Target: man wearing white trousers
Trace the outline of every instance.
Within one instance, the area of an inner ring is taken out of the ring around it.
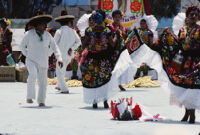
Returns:
[[[48,62],[48,58],[50,51],[50,49],[53,50],[58,62],[61,67],[63,66],[61,55],[58,47],[55,42],[55,41],[51,35],[45,30],[46,28],[47,23],[51,21],[52,20],[52,16],[48,15],[38,15],[36,16],[31,18],[29,22],[30,24],[34,25],[34,29],[28,31],[25,35],[19,47],[22,52],[26,57],[26,64],[28,71],[29,75],[27,81],[27,103],[33,103],[33,98],[34,100],[36,96],[35,83],[36,79],[38,79],[39,90],[38,93],[37,101],[40,107],[41,106],[45,106],[46,93],[47,85],[47,80]]]
[[[58,63],[57,62],[56,69],[56,73],[58,81],[56,89],[61,90],[61,94],[62,93],[68,94],[69,92],[65,79],[64,79],[66,71],[67,66],[71,61],[71,60],[74,56],[74,50],[78,48],[79,45],[81,45],[81,41],[78,35],[74,29],[72,29],[74,17],[75,16],[69,15],[68,16],[66,11],[62,11],[60,16],[56,18],[55,17],[55,21],[59,22],[61,25],[60,29],[57,30],[55,34],[54,38],[61,52],[62,57],[63,61],[63,66],[61,69],[58,65]]]

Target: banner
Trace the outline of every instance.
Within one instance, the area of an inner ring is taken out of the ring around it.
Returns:
[[[112,17],[112,13],[113,11],[118,9],[121,10],[124,15],[122,20],[121,23],[121,24],[127,28],[130,28],[137,22],[138,18],[139,18],[145,14],[149,15],[149,9],[148,0],[99,0],[98,4],[98,8],[104,10],[106,13],[106,21],[107,23],[111,23],[113,22]]]

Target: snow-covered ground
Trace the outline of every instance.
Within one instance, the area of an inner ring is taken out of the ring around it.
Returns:
[[[99,108],[94,110],[91,106],[83,103],[83,94],[82,87],[74,88],[70,88],[70,94],[61,94],[57,93],[53,86],[48,86],[46,105],[48,106],[39,108],[36,102],[32,105],[25,103],[26,89],[26,83],[0,83],[0,134],[15,135],[166,135],[172,135],[171,133],[166,132],[173,132],[173,135],[196,135],[200,132],[200,113],[196,112],[196,124],[191,124],[179,122],[184,113],[184,109],[169,105],[169,93],[160,88],[135,88],[129,89],[125,92],[120,92],[112,99],[117,99],[121,97],[133,97],[133,100],[136,101],[145,106],[147,111],[153,114],[159,114],[169,119],[167,120],[154,122],[134,121],[121,121],[113,120],[109,109],[103,109],[103,103],[98,104]]]

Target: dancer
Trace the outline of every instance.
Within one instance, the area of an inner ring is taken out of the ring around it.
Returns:
[[[92,15],[92,18],[95,23],[94,27],[87,29],[82,45],[83,45],[83,48],[87,48],[88,53],[86,54],[81,66],[84,97],[84,102],[89,104],[93,104],[93,108],[98,108],[97,103],[104,101],[104,108],[109,108],[107,100],[112,97],[117,93],[119,89],[116,84],[119,76],[125,71],[131,62],[131,60],[123,42],[120,37],[120,32],[115,32],[114,39],[108,27],[106,27],[104,23],[105,17],[105,13],[101,10],[97,10],[95,14]]]
[[[180,68],[175,67],[172,64],[172,68],[168,67],[168,71],[174,67],[175,71],[175,73],[168,73],[168,75],[171,81],[174,85],[172,86],[171,97],[171,104],[174,104],[185,107],[185,114],[181,121],[187,121],[189,117],[189,123],[195,123],[195,109],[200,109],[200,102],[199,98],[200,94],[199,88],[200,90],[200,77],[199,68],[200,58],[199,54],[200,48],[200,27],[197,23],[199,14],[200,14],[200,11],[198,7],[193,5],[193,6],[188,7],[186,11],[186,22],[184,27],[180,29],[178,36],[178,38],[180,45],[178,51],[180,52],[178,53],[182,55],[182,60],[178,61],[179,63],[180,61]],[[175,57],[172,61],[173,61],[173,63],[177,64],[177,57]]]
[[[180,30],[178,35],[178,39],[167,29],[162,33],[159,39],[158,45],[156,50],[160,53],[162,60],[158,58],[157,53],[151,50],[145,45],[140,46],[133,54],[134,59],[132,59],[134,63],[138,63],[143,61],[147,61],[151,64],[150,66],[158,71],[159,71],[159,78],[164,79],[169,79],[168,83],[171,90],[170,99],[170,104],[174,104],[180,106],[185,106],[185,114],[181,121],[187,121],[189,118],[189,123],[195,123],[195,109],[200,109],[200,98],[199,100],[200,92],[199,90],[200,86],[200,71],[199,73],[200,58],[199,54],[200,48],[200,27],[197,23],[199,14],[200,12],[197,6],[191,5],[193,6],[188,7],[186,11],[186,15],[187,21],[186,25],[182,28]],[[163,65],[163,69],[158,67],[161,61]]]
[[[66,84],[66,82],[64,78],[65,77],[66,69],[67,66],[71,61],[74,55],[74,50],[78,48],[81,44],[81,41],[78,35],[74,29],[72,29],[73,27],[73,21],[75,17],[71,15],[68,15],[66,11],[62,11],[60,16],[56,18],[55,17],[55,21],[60,23],[61,25],[60,29],[57,30],[54,38],[58,46],[61,51],[63,62],[64,63],[62,68],[59,67],[57,62],[56,69],[56,73],[58,80],[57,86],[56,89],[61,90],[61,93],[68,94],[69,92],[69,90]]]
[[[42,15],[41,13],[29,19],[29,23],[34,26],[34,29],[27,31],[19,47],[22,52],[26,57],[26,64],[28,71],[29,75],[27,81],[27,103],[33,103],[33,99],[35,99],[36,92],[35,89],[35,85],[36,77],[38,80],[39,88],[37,100],[39,106],[45,106],[46,93],[47,81],[48,61],[48,58],[50,49],[52,49],[53,50],[58,62],[58,65],[62,68],[63,64],[59,49],[56,44],[53,38],[50,34],[50,33],[45,30],[46,28],[47,23],[51,21],[52,20],[52,16],[48,15]]]

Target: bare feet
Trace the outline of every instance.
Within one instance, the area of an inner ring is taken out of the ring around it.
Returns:
[[[32,102],[33,104],[33,100],[31,99],[27,99],[26,102],[31,104]]]

